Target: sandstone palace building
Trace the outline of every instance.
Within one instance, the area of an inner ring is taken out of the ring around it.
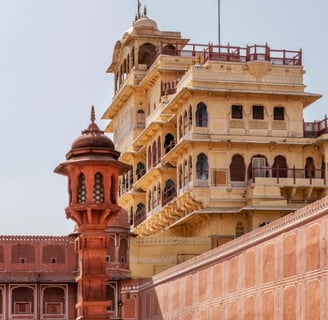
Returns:
[[[114,97],[102,117],[109,122],[103,132],[96,124],[95,110],[92,106],[90,124],[72,144],[65,161],[55,167],[55,172],[67,177],[69,200],[65,213],[76,225],[68,236],[0,236],[0,320],[33,319],[97,320],[112,319],[132,320],[303,319],[328,319],[328,199],[327,195],[328,133],[328,117],[321,121],[307,122],[303,119],[303,110],[320,98],[319,94],[306,92],[303,80],[302,50],[273,49],[267,44],[241,47],[230,45],[196,44],[181,36],[180,32],[161,31],[156,22],[149,18],[145,9],[142,14],[140,8],[131,27],[115,45],[112,60],[106,72],[114,74]],[[112,141],[105,133],[112,133]]]

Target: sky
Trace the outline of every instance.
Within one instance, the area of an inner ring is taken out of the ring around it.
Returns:
[[[113,98],[113,76],[105,72],[111,62],[114,45],[131,26],[137,11],[137,0],[0,0],[0,106],[1,114],[0,137],[1,150],[0,157],[0,234],[43,235],[66,235],[73,231],[74,223],[66,219],[65,210],[68,202],[66,177],[53,173],[54,168],[60,163],[65,161],[65,155],[70,150],[71,144],[89,124],[91,104],[95,106],[97,124],[103,130],[107,124],[101,117]],[[324,0],[277,0],[273,1],[253,0],[220,0],[220,43],[241,46],[266,43],[273,49],[303,50],[304,80],[308,92],[321,93],[323,97],[304,111],[305,121],[322,120],[328,109],[328,43],[325,34],[328,29],[328,3]],[[142,5],[147,5],[148,17],[156,21],[160,30],[169,31],[178,31],[192,43],[218,43],[218,0],[141,0]]]

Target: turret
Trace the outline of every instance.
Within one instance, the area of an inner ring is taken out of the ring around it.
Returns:
[[[76,280],[78,285],[77,302],[77,319],[110,319],[107,312],[110,302],[106,296],[106,284],[111,276],[106,269],[110,252],[121,252],[124,257],[128,256],[129,241],[126,227],[128,223],[125,211],[117,205],[118,175],[130,168],[118,160],[120,153],[114,149],[113,143],[95,123],[95,116],[94,107],[91,108],[91,123],[72,144],[71,149],[66,156],[66,161],[56,167],[55,172],[68,177],[69,203],[65,215],[76,223],[76,249],[79,259],[79,271]],[[125,251],[124,255],[119,247],[121,242],[113,242],[108,234],[107,228],[111,231],[116,230],[117,239],[125,239],[122,243]],[[127,257],[123,264],[116,264],[117,268],[129,269]],[[118,235],[121,231],[123,236]]]

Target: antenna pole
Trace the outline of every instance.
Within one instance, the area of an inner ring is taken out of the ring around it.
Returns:
[[[221,45],[221,37],[220,18],[221,15],[220,10],[220,0],[218,0],[218,45]]]

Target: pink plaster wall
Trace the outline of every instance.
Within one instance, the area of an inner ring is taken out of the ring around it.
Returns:
[[[270,319],[274,320],[283,319],[328,319],[328,267],[327,255],[328,223],[328,197],[282,218],[211,251],[161,273],[139,288],[138,296],[139,302],[139,308],[143,309],[143,318],[135,318],[140,320],[155,319],[186,320],[233,319]],[[153,307],[147,306],[150,300],[156,302],[158,314],[152,314]],[[152,296],[151,300],[148,295]]]

